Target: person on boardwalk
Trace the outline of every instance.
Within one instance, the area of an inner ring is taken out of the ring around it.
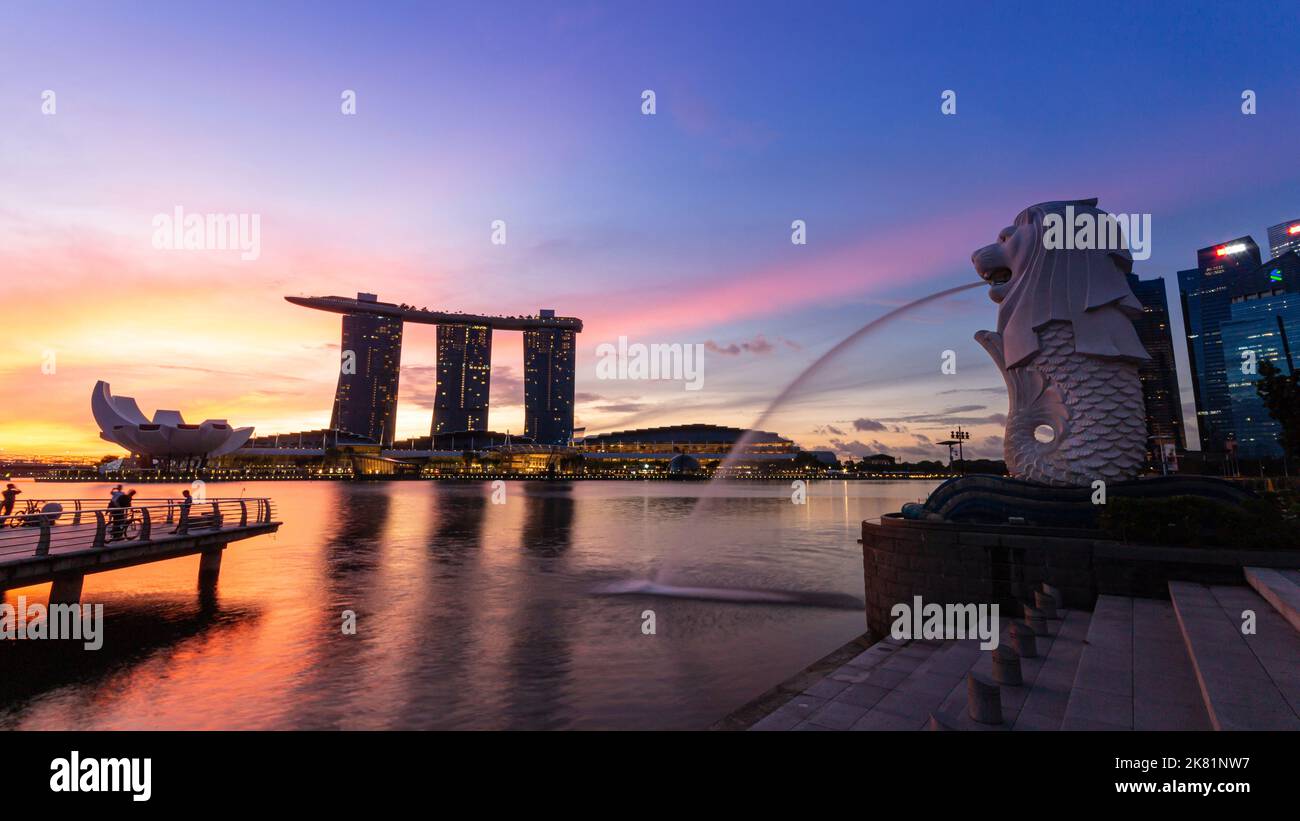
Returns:
[[[125,539],[129,520],[129,509],[132,505],[132,500],[137,491],[133,490],[117,493],[114,499],[110,504],[113,508],[112,515],[113,524],[111,541],[115,541]]]
[[[0,504],[0,526],[6,523],[8,518],[12,513],[15,505],[17,496],[23,492],[10,482],[3,492],[3,500]]]
[[[179,521],[176,529],[171,532],[174,534],[183,534],[188,532],[190,513],[193,501],[190,491],[187,489],[182,491],[182,499],[179,505],[180,510]]]

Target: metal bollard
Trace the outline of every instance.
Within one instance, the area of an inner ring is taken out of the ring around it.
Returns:
[[[1000,684],[1011,686],[1021,686],[1023,682],[1019,655],[1013,648],[1003,645],[994,649],[992,653],[992,672],[994,680]]]
[[[1013,621],[1010,626],[1010,632],[1012,644],[1022,658],[1037,658],[1035,631],[1025,621]]]
[[[50,547],[51,531],[49,520],[42,520],[40,523],[40,530],[37,548],[35,554],[37,556],[47,556]]]
[[[1057,601],[1054,597],[1042,592],[1034,592],[1034,598],[1035,606],[1044,613],[1045,618],[1052,619],[1059,618],[1057,610]]]
[[[1002,723],[1002,717],[1000,687],[996,684],[971,671],[967,676],[968,688],[968,713],[971,719],[979,723],[997,725]]]
[[[1063,595],[1059,589],[1047,583],[1042,583],[1040,586],[1043,593],[1053,598],[1058,609],[1063,609],[1065,606]]]
[[[1025,611],[1025,620],[1029,627],[1038,635],[1045,636],[1050,635],[1048,630],[1046,617],[1042,610],[1026,605],[1024,609]]]

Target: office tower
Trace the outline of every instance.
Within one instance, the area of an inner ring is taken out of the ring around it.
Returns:
[[[1279,258],[1289,251],[1300,251],[1300,218],[1268,227],[1268,236],[1271,258]]]
[[[1198,250],[1198,268],[1178,272],[1178,277],[1202,451],[1209,453],[1221,453],[1232,430],[1231,402],[1228,391],[1220,330],[1220,324],[1230,318],[1231,290],[1238,280],[1254,276],[1261,264],[1259,249],[1253,239],[1247,236]]]
[[[1280,426],[1269,414],[1256,389],[1260,362],[1270,361],[1284,374],[1291,373],[1300,352],[1300,256],[1295,250],[1262,264],[1259,271],[1231,294],[1229,319],[1220,325],[1228,386],[1239,458],[1276,459],[1283,456],[1278,437]]]
[[[340,371],[330,426],[349,436],[362,438],[387,446],[393,442],[398,392],[403,323],[400,318],[366,313],[343,314]],[[360,302],[376,302],[374,295],[358,294]]]
[[[432,434],[487,430],[490,384],[492,327],[485,325],[438,324],[437,329],[437,381],[432,428]]]
[[[1148,433],[1148,464],[1161,465],[1161,445],[1172,444],[1177,452],[1182,453],[1186,448],[1182,410],[1164,279],[1160,277],[1144,280],[1130,273],[1127,277],[1130,287],[1143,306],[1143,314],[1133,321],[1139,337],[1151,358],[1139,366],[1139,375],[1142,385]]]
[[[575,335],[573,331],[556,328],[538,328],[524,330],[525,434],[539,444],[563,445],[568,443],[573,430],[576,357]],[[553,317],[553,311],[542,311],[542,319]]]

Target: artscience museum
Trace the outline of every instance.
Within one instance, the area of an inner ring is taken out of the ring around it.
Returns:
[[[136,455],[169,461],[197,461],[201,464],[210,458],[229,454],[245,444],[253,434],[253,427],[234,428],[225,420],[206,420],[198,424],[187,424],[177,410],[156,410],[152,420],[145,417],[133,397],[112,396],[110,385],[103,381],[97,381],[91,397],[92,414],[100,429],[100,438],[118,445]]]

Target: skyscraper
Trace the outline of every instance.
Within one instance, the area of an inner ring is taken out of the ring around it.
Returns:
[[[344,314],[342,321],[340,372],[330,426],[347,435],[364,438],[388,447],[393,442],[398,394],[403,323],[400,318],[364,313]],[[360,302],[376,302],[376,297],[371,294],[357,294]]]
[[[1231,317],[1230,304],[1232,287],[1241,279],[1255,274],[1261,263],[1259,249],[1251,237],[1247,236],[1198,250],[1198,268],[1178,272],[1178,276],[1202,451],[1214,453],[1224,452],[1227,437],[1232,431],[1231,401],[1228,392],[1220,325]]]
[[[1292,250],[1300,250],[1300,218],[1268,227],[1268,237],[1270,248],[1270,256],[1275,259]]]
[[[525,434],[539,444],[566,445],[573,432],[576,357],[575,335],[573,331],[556,328],[539,328],[524,330],[524,374]],[[544,319],[553,317],[555,312],[543,310],[540,315]]]
[[[1143,314],[1134,320],[1138,336],[1151,358],[1139,366],[1139,375],[1142,385],[1148,433],[1148,464],[1159,465],[1162,458],[1159,448],[1162,444],[1172,444],[1179,453],[1186,449],[1184,426],[1164,278],[1160,277],[1144,280],[1130,273],[1127,277],[1130,287],[1143,306]]]
[[[1300,341],[1300,253],[1290,251],[1266,263],[1231,295],[1230,318],[1221,324],[1227,381],[1239,457],[1255,459],[1276,459],[1283,455],[1278,438],[1280,427],[1268,412],[1256,390],[1260,362],[1270,361],[1285,375],[1294,369]]]
[[[433,434],[487,429],[490,383],[492,327],[485,325],[438,324],[437,329],[437,382],[432,430]]]

